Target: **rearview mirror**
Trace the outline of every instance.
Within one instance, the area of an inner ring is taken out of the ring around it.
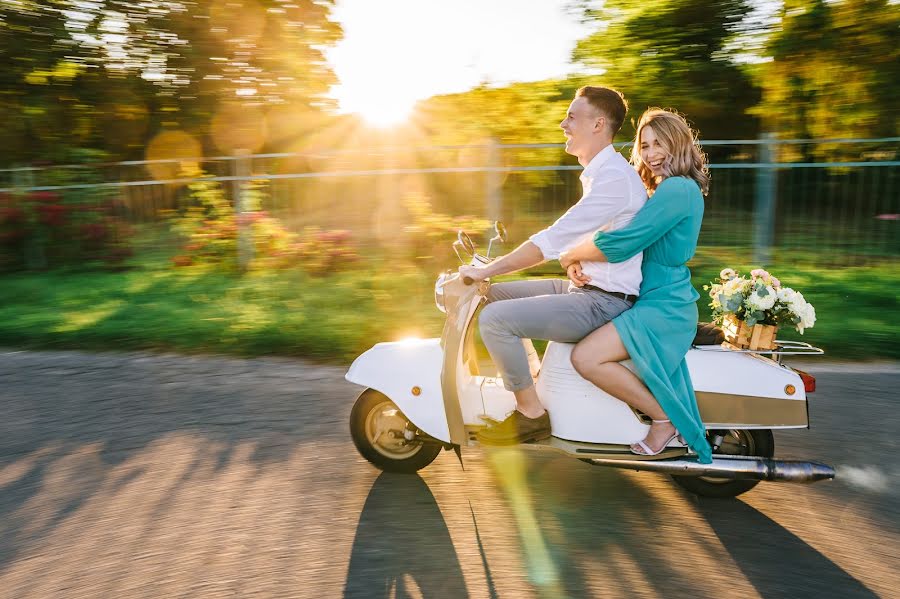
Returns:
[[[502,242],[506,242],[508,237],[506,228],[501,221],[495,221],[494,225],[494,229],[496,233],[498,239]]]

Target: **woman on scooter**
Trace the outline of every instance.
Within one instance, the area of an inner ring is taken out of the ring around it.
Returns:
[[[657,455],[679,434],[704,464],[711,462],[711,451],[699,413],[685,358],[695,336],[698,317],[696,302],[700,296],[691,284],[691,276],[686,264],[694,255],[702,219],[709,178],[706,159],[693,132],[683,117],[667,110],[649,109],[640,118],[631,159],[651,197],[628,226],[615,231],[601,231],[561,255],[560,261],[572,281],[580,287],[590,281],[581,271],[580,260],[593,260],[619,263],[643,251],[642,280],[639,298],[635,305],[580,341],[571,355],[573,366],[584,377],[605,391],[652,418],[652,424],[645,439],[632,445],[631,452],[641,455]],[[631,359],[638,377],[619,362]]]

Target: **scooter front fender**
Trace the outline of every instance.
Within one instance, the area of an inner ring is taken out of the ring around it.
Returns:
[[[359,356],[351,365],[344,378],[350,382],[377,390],[390,398],[414,425],[429,435],[442,441],[449,442],[450,436],[441,388],[441,375],[443,352],[438,338],[379,343]]]

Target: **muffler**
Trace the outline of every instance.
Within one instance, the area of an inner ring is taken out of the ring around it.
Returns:
[[[664,473],[676,476],[709,477],[724,479],[794,482],[808,483],[832,479],[836,476],[834,469],[828,465],[815,462],[739,456],[714,456],[712,464],[703,464],[692,458],[678,458],[658,460],[641,460],[598,458],[589,458],[593,464],[617,468]]]

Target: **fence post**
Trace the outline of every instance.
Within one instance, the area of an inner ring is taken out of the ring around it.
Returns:
[[[253,258],[253,248],[252,230],[249,223],[243,218],[246,206],[245,196],[248,180],[233,180],[233,198],[237,229],[237,237],[238,267],[241,272],[245,271]],[[236,149],[233,171],[235,177],[248,177],[251,172],[251,159],[249,150],[243,149]]]
[[[755,202],[754,211],[754,238],[753,261],[757,267],[768,267],[771,259],[771,252],[774,241],[775,212],[777,199],[776,176],[775,168],[769,165],[773,164],[774,159],[773,142],[775,136],[771,133],[763,133],[760,138],[761,142],[758,159],[761,167],[757,169]]]
[[[502,189],[502,177],[500,171],[492,170],[502,166],[499,145],[495,138],[491,138],[488,142],[487,147],[487,165],[488,169],[486,180],[487,216],[493,225],[493,221],[501,219],[503,206]],[[490,230],[488,235],[493,235],[492,230]]]
[[[43,225],[38,225],[37,229],[38,233],[27,237],[23,249],[23,259],[26,270],[42,270],[48,268],[45,228]],[[12,180],[12,187],[23,191],[22,193],[31,193],[24,191],[30,188],[35,186],[35,171],[29,168],[21,170],[13,171]]]

